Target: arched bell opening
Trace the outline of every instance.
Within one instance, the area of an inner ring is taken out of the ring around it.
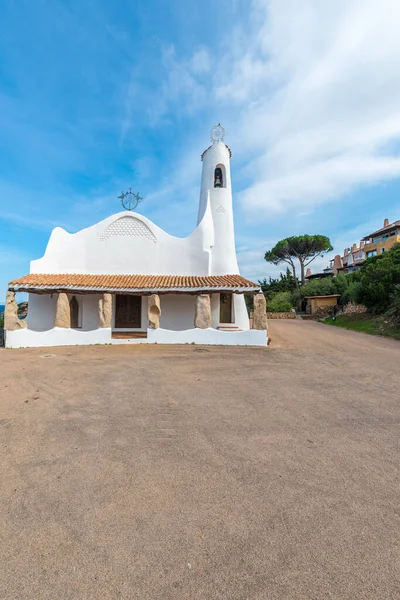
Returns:
[[[217,165],[214,171],[214,188],[225,188],[226,186],[226,173],[225,166],[221,164],[220,164],[218,165]]]

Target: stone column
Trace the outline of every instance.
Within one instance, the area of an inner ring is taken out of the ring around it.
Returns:
[[[209,294],[201,294],[196,297],[195,321],[194,324],[196,328],[206,329],[207,328],[211,328],[212,326],[211,305],[210,296]]]
[[[26,320],[20,320],[18,317],[18,306],[15,299],[15,292],[9,290],[6,295],[6,301],[4,313],[4,329],[7,331],[12,331],[27,328]]]
[[[98,306],[98,328],[112,328],[112,294],[108,293],[104,293],[102,298],[99,299]]]
[[[266,302],[265,297],[263,293],[259,291],[254,297],[254,306],[253,325],[253,329],[258,330],[267,330],[267,325]]]
[[[68,296],[66,293],[59,293],[57,298],[56,311],[54,322],[54,327],[65,328],[70,328],[71,324],[70,317],[70,306]]]
[[[160,306],[160,298],[157,294],[153,294],[148,297],[148,328],[155,329],[159,328],[160,324],[161,309]]]

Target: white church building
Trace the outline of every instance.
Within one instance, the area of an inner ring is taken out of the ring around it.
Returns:
[[[197,226],[187,238],[173,237],[142,215],[128,210],[118,213],[72,235],[58,226],[52,231],[44,256],[31,262],[29,274],[9,283],[5,312],[6,347],[12,348],[74,345],[131,343],[244,345],[265,346],[267,342],[265,300],[259,285],[242,277],[239,272],[235,246],[230,165],[231,152],[223,140],[224,128],[217,126],[211,130],[212,145],[202,154],[202,172]],[[26,322],[18,319],[15,292],[29,292],[29,308]],[[251,330],[244,294],[254,294],[254,324]]]

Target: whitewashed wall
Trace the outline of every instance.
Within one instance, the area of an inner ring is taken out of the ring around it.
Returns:
[[[195,311],[196,297],[188,295],[179,295],[168,294],[160,296],[161,314],[160,326],[164,329],[179,331],[187,329],[191,329],[194,327]]]
[[[94,330],[98,328],[98,303],[102,295],[100,294],[91,294],[89,295],[76,295],[79,305],[82,318],[81,322],[81,326],[83,331],[90,331]]]
[[[212,274],[234,274],[239,273],[236,254],[235,243],[232,196],[229,150],[223,142],[215,142],[206,152],[203,158],[203,164],[198,219],[198,223],[201,223],[208,208],[210,206],[212,218],[214,235],[214,245],[212,250],[210,270]],[[222,167],[225,173],[224,188],[214,188],[214,174],[217,166]]]
[[[235,323],[243,330],[249,329],[249,319],[245,302],[244,295],[240,294],[233,294],[233,307]]]
[[[45,294],[41,295],[35,294],[29,294],[28,303],[28,309],[27,324],[29,329],[36,331],[46,331],[54,327],[54,319],[55,315],[57,298],[58,294]]]

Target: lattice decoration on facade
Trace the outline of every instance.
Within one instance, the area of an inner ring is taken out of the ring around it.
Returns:
[[[121,237],[126,236],[140,238],[147,238],[157,243],[157,239],[147,225],[137,218],[131,217],[122,217],[112,223],[104,230],[100,236],[101,241],[113,237]]]

